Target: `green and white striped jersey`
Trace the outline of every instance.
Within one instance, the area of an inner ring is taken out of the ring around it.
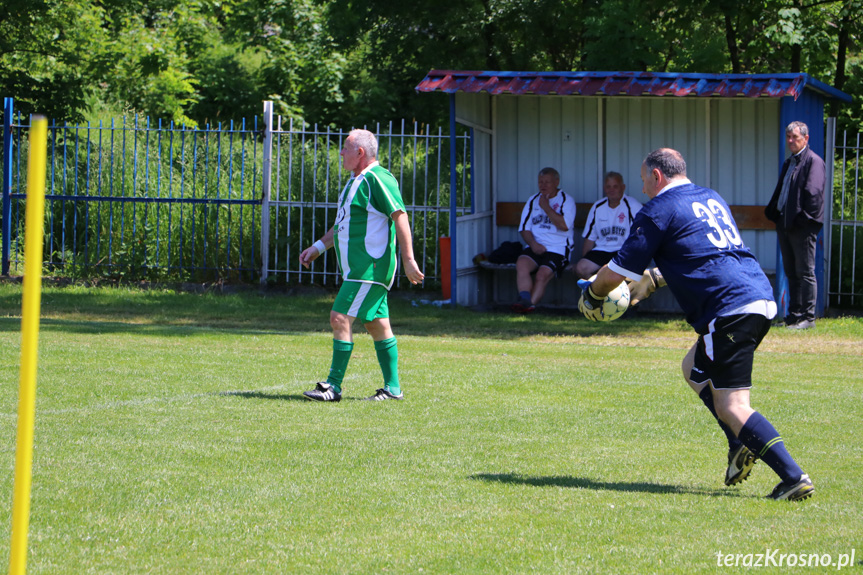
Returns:
[[[397,269],[396,237],[392,214],[399,210],[406,211],[397,181],[389,171],[375,162],[347,183],[339,198],[339,207],[334,226],[334,244],[344,280],[379,284],[389,290],[393,283]]]

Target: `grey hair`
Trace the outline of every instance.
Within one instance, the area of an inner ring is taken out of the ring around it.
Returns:
[[[603,183],[607,182],[608,180],[613,178],[616,179],[622,183],[624,183],[624,179],[622,175],[618,172],[614,171],[610,171],[605,174],[603,179]]]
[[[798,121],[792,121],[786,128],[786,134],[792,133],[796,129],[798,129],[801,136],[806,137],[809,135],[809,131],[808,126],[804,122]]]
[[[650,170],[657,169],[668,179],[678,176],[686,176],[686,164],[681,154],[677,151],[670,148],[660,148],[650,153],[645,159],[643,163]]]
[[[367,156],[373,159],[376,159],[378,150],[378,143],[374,134],[368,130],[360,129],[355,129],[349,132],[348,137],[352,137],[354,143],[357,148],[361,148],[365,150]]]
[[[551,167],[546,167],[541,169],[538,176],[548,175],[552,176],[560,182],[560,176],[559,172],[555,169]]]

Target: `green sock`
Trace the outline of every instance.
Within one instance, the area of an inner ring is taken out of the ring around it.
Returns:
[[[326,382],[333,386],[335,392],[341,394],[341,386],[351,355],[354,346],[353,342],[333,339],[333,353],[330,371]]]
[[[398,355],[397,342],[395,336],[391,338],[374,342],[377,358],[381,368],[385,385],[384,389],[395,396],[401,393],[398,375]]]

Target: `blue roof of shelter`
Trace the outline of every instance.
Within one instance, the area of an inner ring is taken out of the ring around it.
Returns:
[[[791,96],[796,100],[807,87],[828,98],[851,102],[851,96],[804,73],[780,74],[708,74],[640,72],[542,72],[431,70],[415,89],[420,92],[469,93],[486,92],[493,95],[506,94],[520,95],[629,96],[765,97],[776,98]]]

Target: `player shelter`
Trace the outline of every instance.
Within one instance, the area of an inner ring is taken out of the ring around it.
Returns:
[[[745,244],[753,251],[774,284],[781,310],[787,285],[781,266],[774,225],[763,216],[763,209],[773,193],[786,153],[784,129],[792,120],[804,121],[810,128],[809,146],[827,162],[827,199],[832,195],[832,133],[826,140],[831,149],[825,150],[824,106],[828,98],[850,103],[852,97],[805,74],[688,74],[641,72],[519,72],[431,70],[415,89],[420,92],[449,94],[450,132],[453,136],[459,123],[472,131],[472,207],[469,211],[450,205],[450,290],[455,304],[470,306],[515,300],[515,273],[491,273],[473,263],[475,255],[489,253],[504,241],[520,241],[516,224],[523,202],[537,191],[537,173],[545,166],[555,167],[561,174],[561,188],[578,201],[573,259],[581,255],[581,228],[590,205],[602,197],[603,174],[615,170],[624,176],[627,194],[644,203],[648,199],[641,193],[640,166],[644,156],[657,147],[677,148],[687,160],[688,176],[694,183],[717,190],[731,207]],[[551,281],[543,304],[574,307],[577,299],[574,276]],[[826,293],[824,235],[830,232],[826,225],[818,246],[819,313],[823,312]],[[644,303],[647,310],[671,311],[680,309],[666,289]],[[825,222],[829,222],[830,201],[825,201]]]

